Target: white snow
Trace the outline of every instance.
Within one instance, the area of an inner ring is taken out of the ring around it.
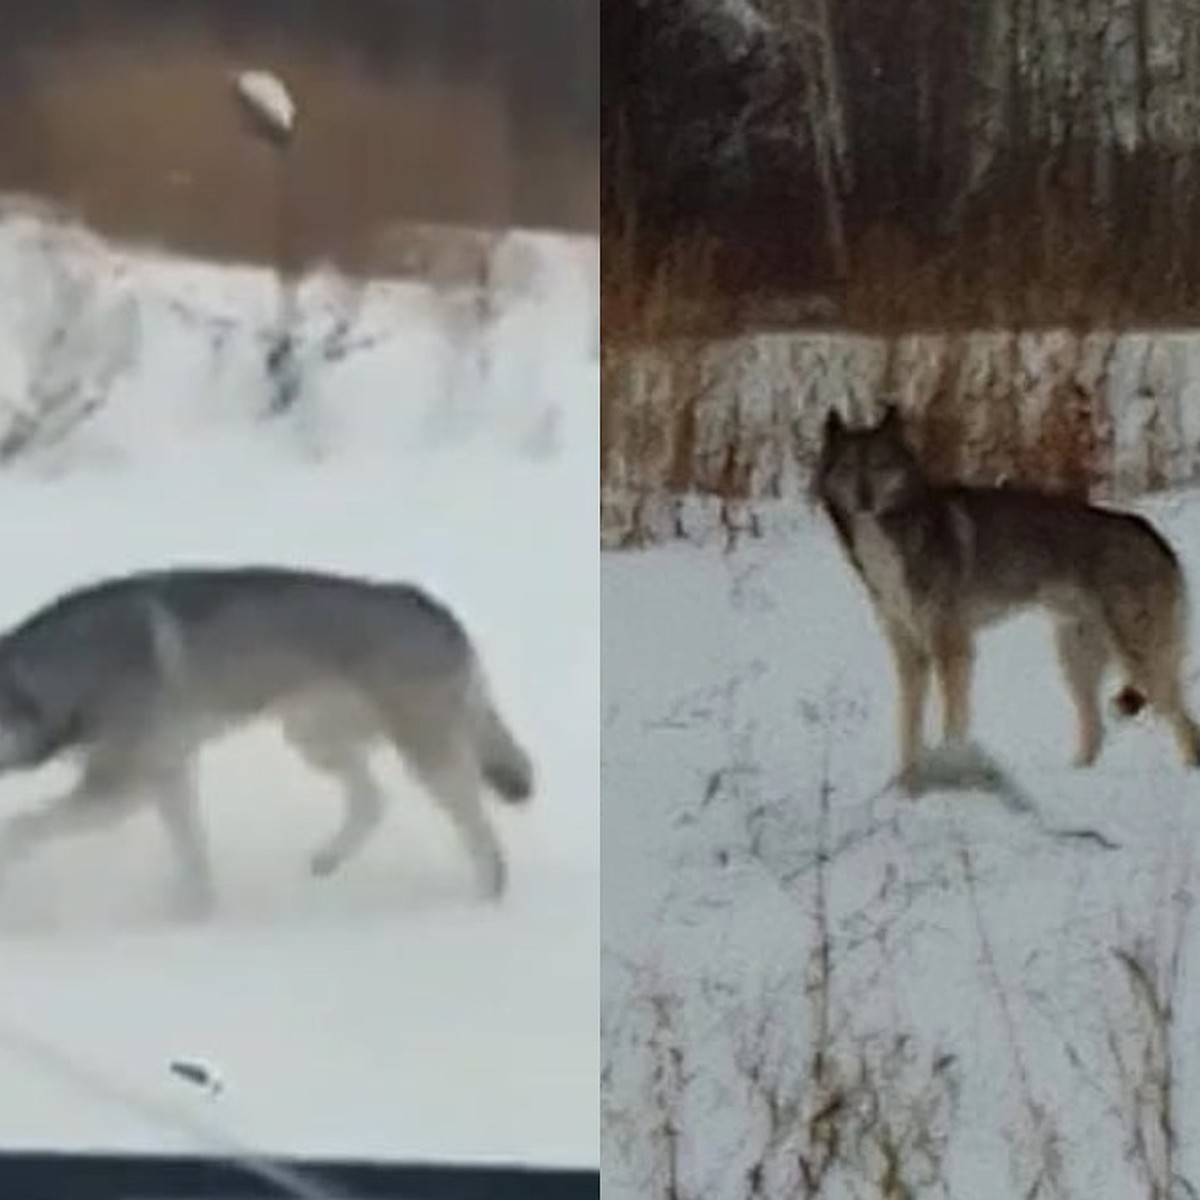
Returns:
[[[1200,824],[1200,783],[1179,764],[1170,734],[1148,718],[1111,728],[1098,766],[1073,770],[1074,719],[1044,620],[1029,614],[983,637],[975,685],[975,735],[1015,783],[1010,795],[938,790],[909,801],[885,786],[896,762],[892,669],[865,596],[821,517],[776,504],[761,541],[744,541],[728,556],[714,545],[672,544],[603,558],[603,996],[605,1191],[614,1198],[947,1195],[983,1200],[1035,1195],[1104,1198],[1192,1195],[1200,1175],[1200,1006],[1195,1002],[1198,941],[1194,867]],[[1200,493],[1182,493],[1143,505],[1200,579]],[[1200,708],[1195,672],[1188,671],[1193,707]]]
[[[296,118],[296,105],[288,88],[276,74],[262,70],[244,70],[235,77],[235,87],[244,102],[249,105],[277,136],[284,137],[290,136],[294,130]]]
[[[477,901],[471,870],[447,822],[391,759],[379,763],[395,798],[386,825],[361,856],[327,881],[308,876],[306,857],[339,818],[336,790],[292,759],[269,724],[218,744],[203,762],[202,787],[212,830],[222,908],[210,924],[185,929],[168,917],[170,859],[152,814],[18,865],[0,884],[0,1142],[9,1147],[217,1150],[230,1139],[261,1152],[588,1166],[597,1164],[599,843],[598,747],[598,368],[581,247],[553,237],[512,235],[539,268],[469,328],[426,288],[379,282],[360,292],[327,270],[309,281],[297,338],[307,385],[291,413],[267,417],[264,365],[278,288],[269,274],[126,251],[19,211],[0,219],[0,259],[7,283],[0,306],[0,442],[48,395],[66,415],[0,471],[0,537],[5,563],[0,622],[14,621],[61,589],[131,567],[255,561],[337,568],[417,581],[451,604],[474,634],[506,715],[535,758],[541,788],[528,811],[493,811],[510,860],[511,889],[499,907]],[[65,767],[3,780],[5,808],[15,812],[70,778]],[[44,1042],[105,1083],[93,1090],[29,1049]],[[195,1087],[170,1070],[178,1059],[201,1064],[222,1083],[218,1092]],[[171,1105],[215,1130],[208,1142],[167,1119]],[[118,1103],[120,1091],[147,1098],[142,1114]]]

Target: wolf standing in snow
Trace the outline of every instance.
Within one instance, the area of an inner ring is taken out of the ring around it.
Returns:
[[[367,758],[373,742],[389,741],[458,828],[488,897],[499,898],[507,881],[502,847],[482,805],[484,783],[510,804],[526,801],[533,791],[533,766],[496,711],[471,640],[452,614],[417,587],[282,568],[235,567],[207,569],[170,569],[115,578],[66,594],[0,637],[0,770],[33,768],[62,753],[74,752],[83,760],[79,781],[67,793],[0,826],[0,864],[52,838],[115,824],[147,797],[154,803],[179,861],[182,905],[191,913],[205,912],[213,902],[212,873],[195,784],[195,758],[204,742],[260,715],[278,715],[287,740],[312,767],[338,779],[344,791],[344,819],[311,859],[313,873],[328,876],[358,851],[381,821],[384,800]]]
[[[1060,664],[1078,716],[1077,765],[1091,764],[1099,753],[1103,731],[1099,694],[1106,668],[1114,661],[1128,678],[1113,704],[1120,715],[1133,715],[1147,704],[1170,725],[1186,765],[1200,766],[1200,729],[1187,708],[1181,674],[1187,646],[1187,600],[1182,569],[1172,549],[1144,518],[1064,497],[1015,488],[938,485],[926,477],[906,440],[898,410],[889,406],[877,425],[850,429],[834,410],[827,417],[813,486],[853,567],[864,582],[893,655],[899,684],[900,778],[911,778],[922,750],[923,719],[931,667],[938,677],[947,743],[967,738],[974,636],[982,628],[1030,606],[1045,609],[1053,619]]]

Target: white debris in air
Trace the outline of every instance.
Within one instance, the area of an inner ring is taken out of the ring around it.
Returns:
[[[279,77],[271,72],[259,70],[247,70],[238,74],[235,83],[239,96],[270,129],[277,137],[286,138],[293,134],[296,118],[296,106],[288,89]]]

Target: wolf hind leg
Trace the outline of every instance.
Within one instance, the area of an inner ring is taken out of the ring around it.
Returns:
[[[484,810],[485,772],[472,705],[471,677],[467,674],[450,673],[440,678],[424,678],[406,683],[395,679],[375,684],[371,693],[374,710],[381,716],[381,729],[422,787],[450,819],[471,860],[484,896],[498,901],[507,887],[507,870],[502,845]]]
[[[157,765],[153,779],[154,793],[160,818],[176,859],[178,872],[177,902],[181,915],[189,919],[205,916],[215,907],[216,897],[212,864],[207,835],[203,823],[193,764],[189,756]]]
[[[479,758],[467,731],[450,729],[442,737],[397,740],[398,749],[431,796],[444,810],[456,829],[472,862],[484,897],[491,900],[500,900],[507,885],[507,868],[502,846],[484,808],[483,799],[484,777]]]
[[[1165,719],[1173,734],[1182,762],[1189,767],[1200,767],[1200,727],[1187,708],[1177,662],[1155,664],[1154,669],[1145,679],[1144,693],[1151,708]]]
[[[1184,697],[1178,661],[1159,663],[1152,680],[1147,683],[1146,694],[1149,705],[1166,720],[1174,735],[1181,758],[1186,767],[1200,767],[1200,727],[1189,712]]]
[[[310,767],[333,778],[341,784],[344,807],[342,821],[330,837],[319,845],[310,857],[310,871],[318,877],[330,876],[358,854],[379,826],[384,815],[384,796],[369,762],[369,746],[362,731],[355,729],[333,712],[314,710],[296,710],[285,715],[283,725],[284,738]]]
[[[1076,712],[1078,731],[1077,749],[1074,759],[1075,766],[1089,766],[1096,760],[1103,742],[1103,726],[1100,696],[1100,689],[1109,659],[1107,640],[1102,628],[1084,618],[1059,619],[1055,624],[1055,642],[1060,665]]]
[[[955,623],[940,628],[935,636],[933,658],[942,700],[943,722],[943,734],[945,742],[963,742],[969,734],[971,716],[970,705],[970,692],[974,661],[974,651],[969,631],[959,624]]]
[[[1126,697],[1126,711],[1137,712],[1133,697],[1143,697],[1152,710],[1166,722],[1173,733],[1182,761],[1188,767],[1200,767],[1200,727],[1188,709],[1183,685],[1182,670],[1185,654],[1185,616],[1182,596],[1177,589],[1159,588],[1136,594],[1128,593],[1109,606],[1106,614],[1118,658],[1128,675],[1129,684],[1118,698]]]

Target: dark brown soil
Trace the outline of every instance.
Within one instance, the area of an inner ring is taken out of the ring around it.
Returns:
[[[583,0],[505,0],[459,0],[451,7],[434,0],[339,0],[338,4],[243,0],[235,7],[220,0],[59,0],[31,5],[9,0],[0,20],[0,187],[61,201],[102,231],[219,258],[270,261],[332,257],[351,267],[370,267],[390,230],[407,221],[594,231],[598,227],[597,46]],[[284,154],[251,135],[231,99],[230,74],[247,66],[275,70],[286,80],[301,108],[297,136]]]

